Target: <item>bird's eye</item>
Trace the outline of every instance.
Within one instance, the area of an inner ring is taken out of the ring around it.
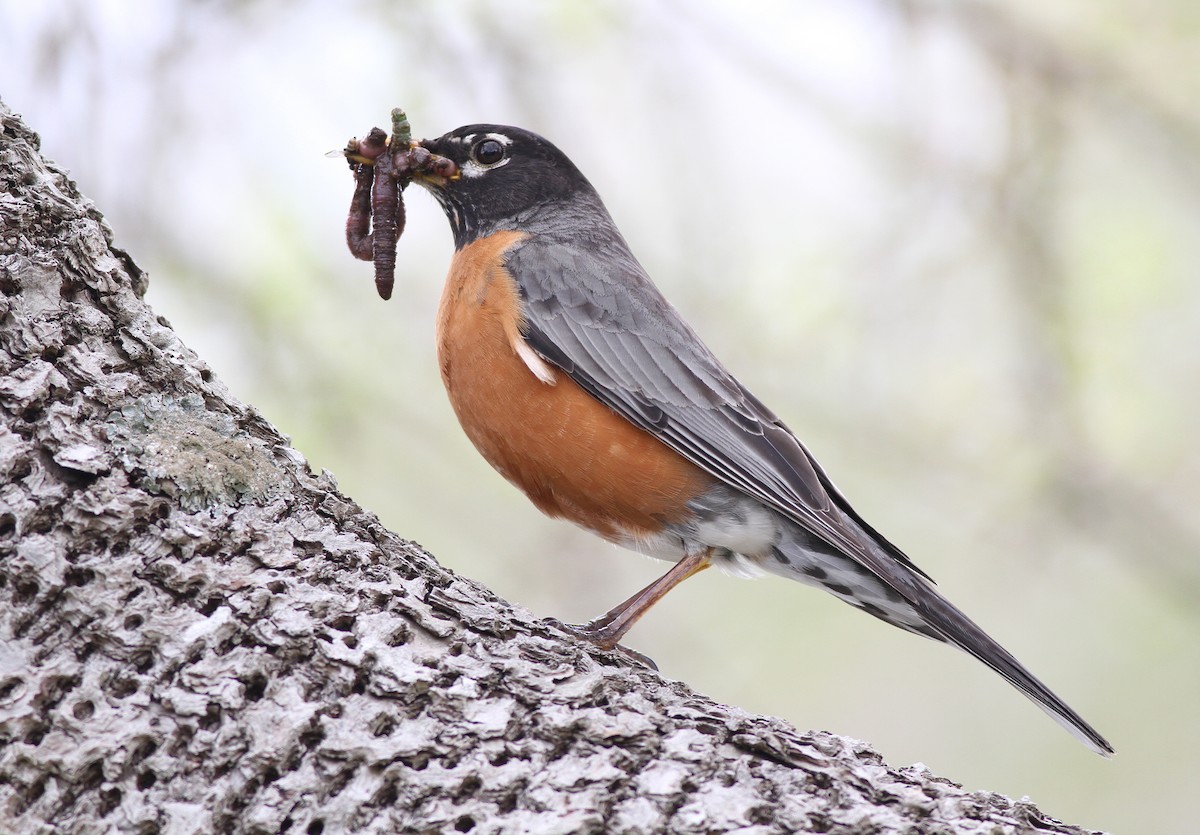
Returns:
[[[498,163],[505,157],[505,148],[502,143],[494,139],[483,139],[472,146],[471,155],[474,160],[481,165],[490,166]]]

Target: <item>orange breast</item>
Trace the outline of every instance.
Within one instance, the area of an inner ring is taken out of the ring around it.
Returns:
[[[557,368],[544,367],[555,378],[552,385],[542,381],[521,356],[523,313],[515,282],[502,263],[503,253],[524,237],[518,232],[499,232],[462,248],[453,259],[440,305],[437,325],[438,355],[443,381],[462,427],[484,458],[547,514],[571,520],[611,540],[625,531],[654,532],[686,515],[685,504],[712,484],[712,478],[658,440],[602,405]]]

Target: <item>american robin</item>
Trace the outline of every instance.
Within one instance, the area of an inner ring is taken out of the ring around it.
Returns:
[[[771,573],[813,585],[896,627],[961,648],[999,673],[1087,746],[1106,757],[1114,751],[1104,738],[935,589],[931,579],[855,511],[808,450],[775,414],[729,373],[648,278],[589,181],[558,148],[534,133],[514,127],[477,124],[419,143],[439,164],[423,166],[414,178],[439,201],[451,226],[456,247],[437,316],[437,347],[442,379],[463,429],[488,462],[550,516],[565,518],[614,543],[675,563],[660,579],[577,632],[603,648],[613,649],[632,625],[674,586],[714,563],[744,573]]]

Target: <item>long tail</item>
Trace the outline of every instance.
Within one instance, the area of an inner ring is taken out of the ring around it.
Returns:
[[[798,527],[789,526],[789,530],[776,549],[776,559],[769,560],[762,566],[773,573],[823,588],[848,603],[902,629],[953,645],[968,653],[998,673],[1086,746],[1106,758],[1115,752],[1107,740],[962,612],[938,593],[931,583],[878,547],[871,549],[871,567],[811,537]]]
[[[1114,750],[1110,743],[1077,713],[964,614],[932,589],[928,589],[926,595],[918,602],[917,607],[931,627],[948,642],[958,647],[989,666],[1025,695],[1076,738],[1101,756],[1112,757]]]

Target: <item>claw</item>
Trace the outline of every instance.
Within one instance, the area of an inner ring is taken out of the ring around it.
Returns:
[[[659,669],[656,663],[649,656],[612,641],[606,630],[607,624],[602,624],[603,618],[582,625],[568,624],[553,618],[546,618],[546,622],[558,629],[583,640],[603,651],[615,652],[636,663],[657,672]]]

